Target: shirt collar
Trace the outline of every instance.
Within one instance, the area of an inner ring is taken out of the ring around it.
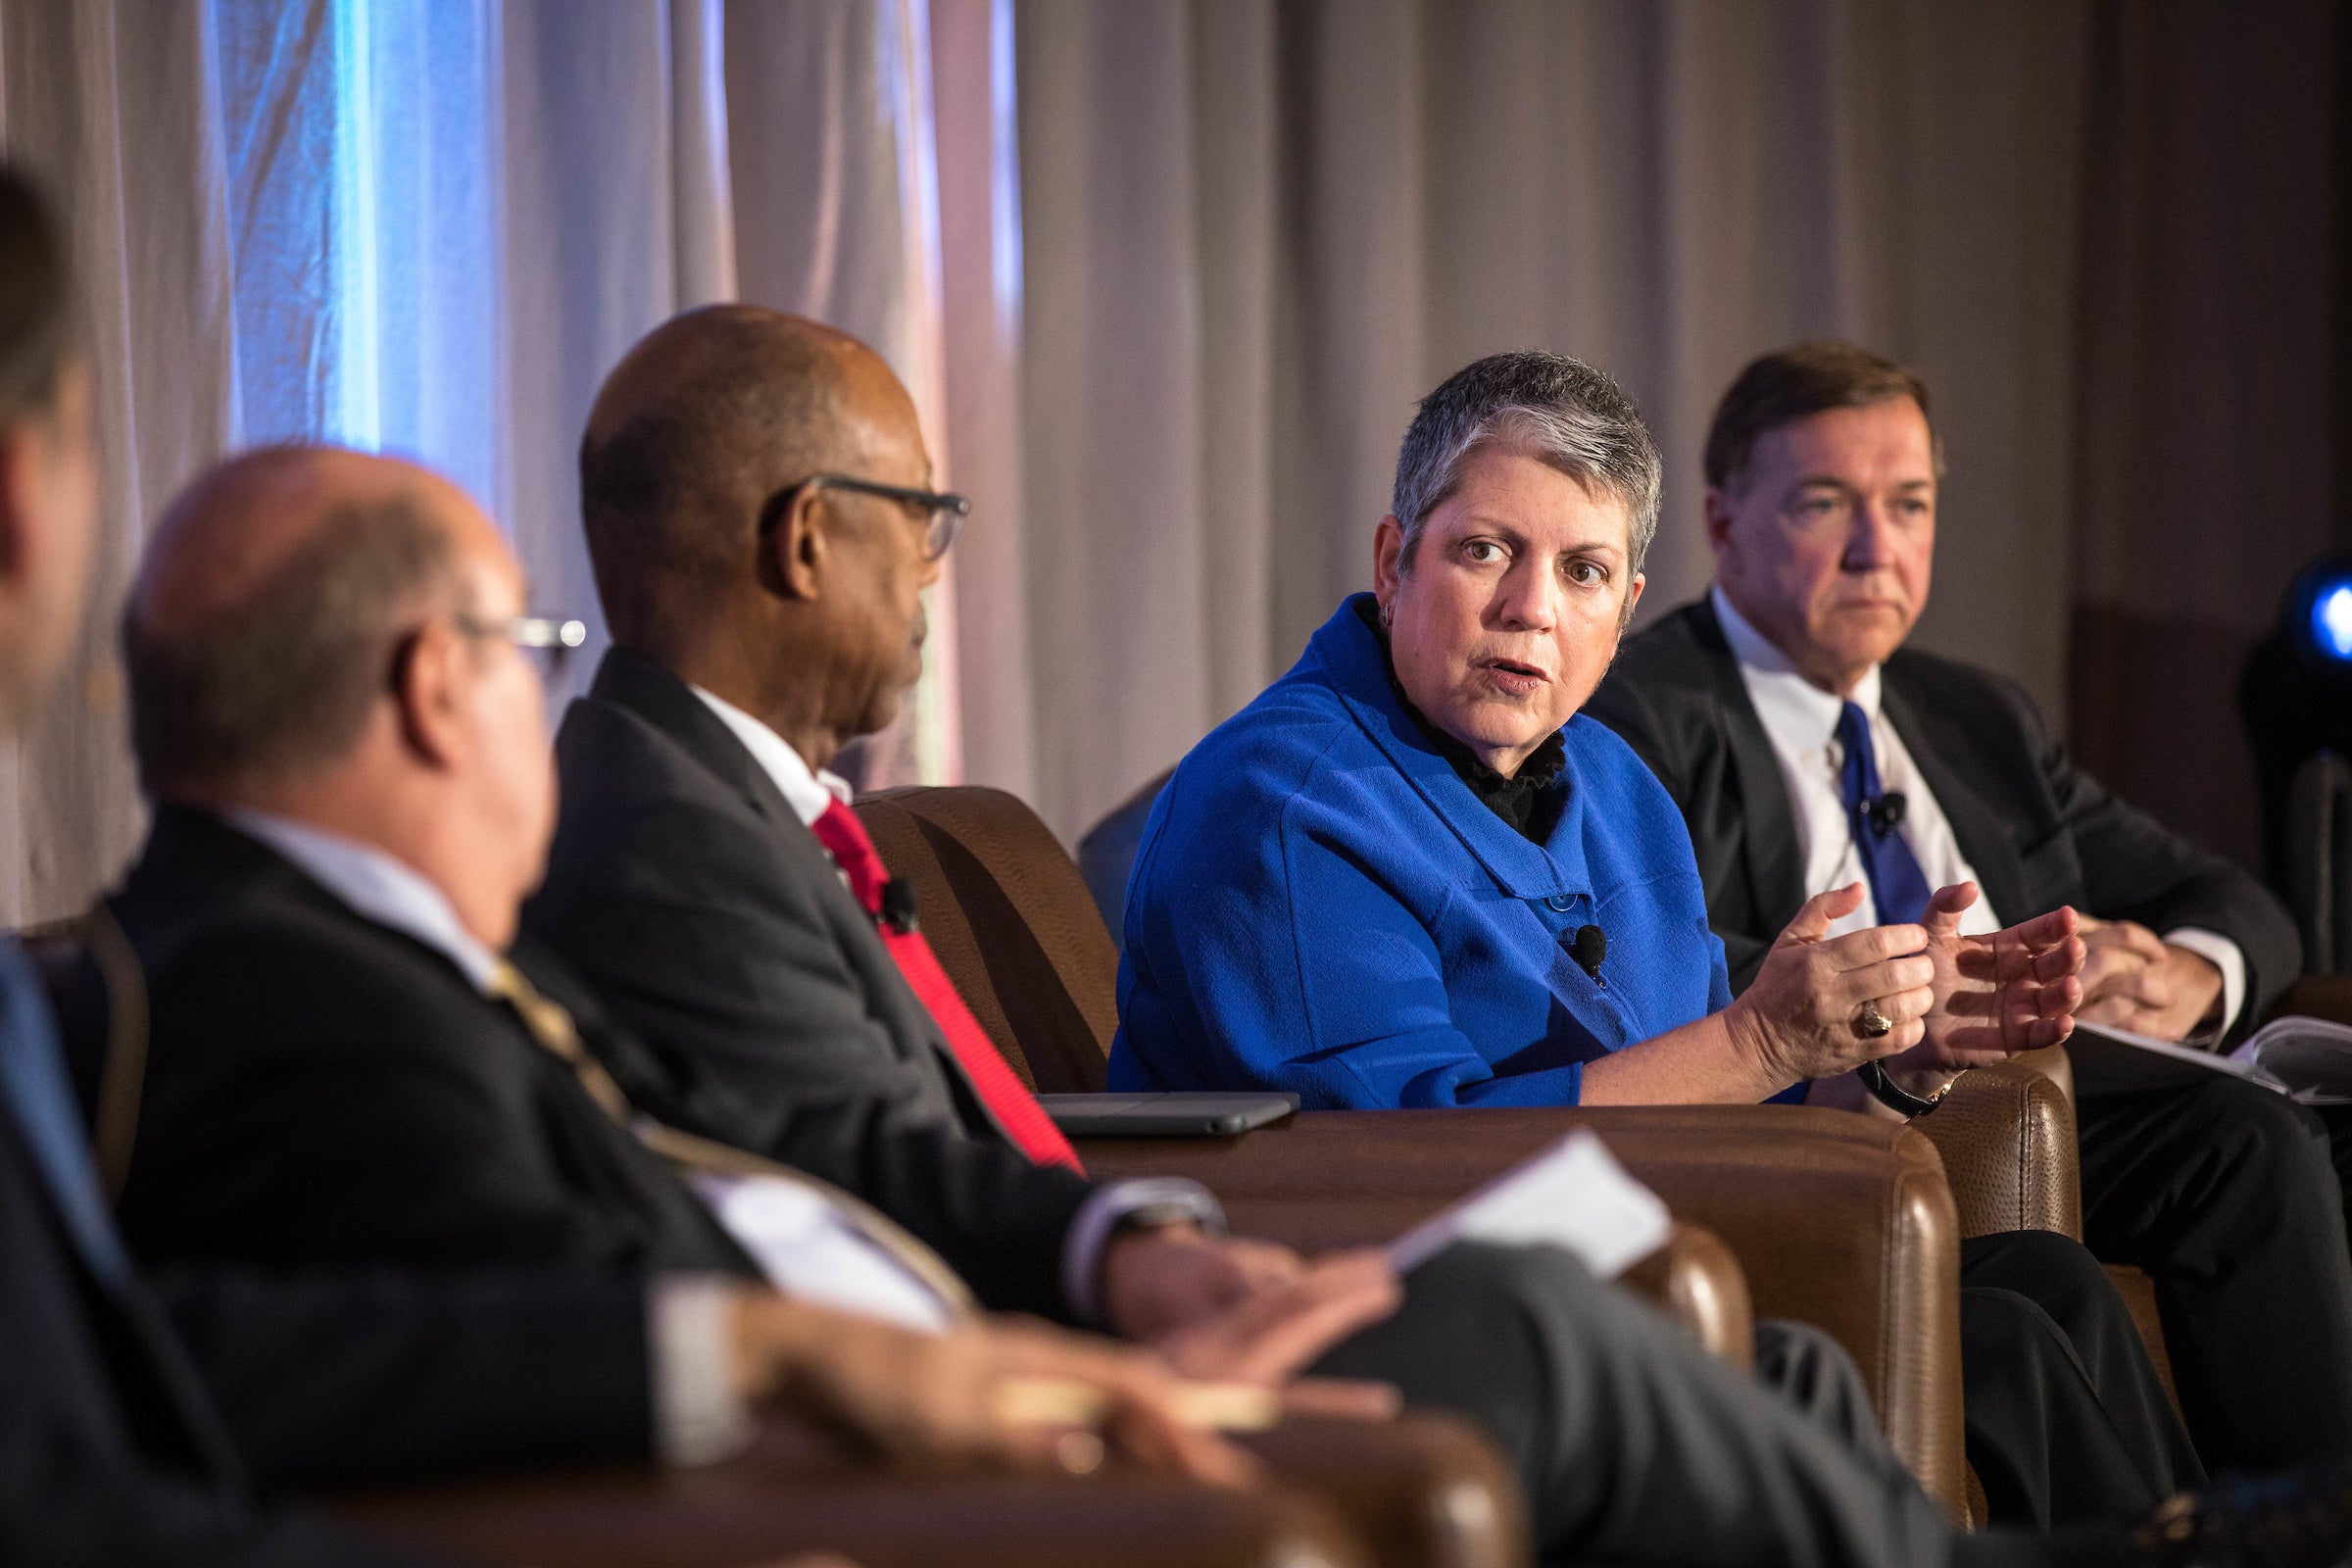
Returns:
[[[1592,890],[1583,845],[1584,795],[1576,786],[1573,758],[1562,774],[1567,793],[1559,817],[1544,844],[1532,843],[1487,807],[1433,746],[1393,691],[1379,640],[1358,606],[1373,596],[1359,593],[1345,601],[1310,640],[1308,651],[1287,681],[1299,675],[1326,685],[1357,723],[1509,897],[1521,899],[1589,894]]]
[[[1562,731],[1550,732],[1512,776],[1504,776],[1457,738],[1432,723],[1409,698],[1396,674],[1389,631],[1381,620],[1377,601],[1367,596],[1353,602],[1358,613],[1379,641],[1393,698],[1476,796],[1512,828],[1539,845],[1546,841],[1566,793],[1557,789],[1565,766],[1565,743]]]
[[[803,824],[811,825],[833,804],[849,805],[855,793],[848,781],[823,768],[811,768],[804,758],[770,726],[700,686],[690,684],[690,689],[735,735],[776,786]]]
[[[496,955],[464,927],[444,892],[418,871],[376,848],[284,817],[243,808],[229,808],[222,816],[231,826],[270,846],[359,915],[411,937],[448,958],[479,991],[488,989],[500,963]]]
[[[1836,733],[1844,699],[1821,690],[1800,673],[1790,660],[1738,612],[1718,586],[1711,588],[1709,597],[1727,641],[1740,664],[1744,682],[1775,744],[1783,750],[1802,752],[1824,745]],[[1863,675],[1850,699],[1874,721],[1879,717],[1882,693],[1881,666],[1874,664]]]

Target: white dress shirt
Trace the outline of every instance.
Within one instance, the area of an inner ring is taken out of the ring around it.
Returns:
[[[830,1202],[813,1190],[768,1178],[718,1178],[696,1175],[689,1184],[778,1289],[798,1298],[920,1329],[939,1331],[953,1316],[945,1302],[888,1254],[873,1245]],[[671,1463],[706,1463],[734,1451],[751,1438],[754,1425],[736,1391],[726,1310],[734,1282],[706,1275],[656,1278],[649,1287],[649,1336],[658,1448]],[[375,848],[290,819],[241,808],[223,813],[230,824],[275,850],[362,917],[403,933],[444,956],[478,989],[488,994],[500,959],[463,925],[442,890],[411,866]]]
[[[1125,1219],[1145,1211],[1194,1220],[1214,1233],[1224,1230],[1223,1210],[1214,1196],[1197,1182],[1178,1177],[1119,1181],[1102,1186],[1081,1205],[1065,1238],[1061,1255],[1064,1295],[1082,1318],[1101,1323],[1100,1275],[1102,1250]],[[849,805],[855,793],[846,781],[825,769],[811,767],[791,744],[759,718],[697,685],[689,688],[735,734],[778,789],[804,825],[811,825],[834,803]]]
[[[1842,785],[1843,747],[1836,735],[1844,700],[1811,684],[1780,650],[1741,616],[1720,589],[1713,588],[1709,598],[1740,668],[1743,685],[1773,746],[1793,810],[1807,897],[1859,881],[1865,889],[1861,906],[1830,928],[1838,936],[1881,923],[1847,821]],[[1883,712],[1881,669],[1874,665],[1863,675],[1850,698],[1868,717],[1883,791],[1904,795],[1906,806],[1898,830],[1916,858],[1931,890],[1976,878],[1941,808],[1902,740]],[[2244,955],[2228,938],[2198,927],[2180,927],[2162,934],[2164,939],[2209,958],[2223,974],[2222,1029],[2227,1029],[2245,1000]],[[1982,935],[2000,929],[2008,920],[1981,895],[1961,918],[1962,932]]]

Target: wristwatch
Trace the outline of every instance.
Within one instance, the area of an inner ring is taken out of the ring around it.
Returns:
[[[1870,1093],[1885,1105],[1909,1118],[1923,1117],[1936,1109],[1966,1068],[1933,1098],[1924,1098],[1911,1094],[1894,1083],[1878,1059],[1863,1062],[1856,1070],[1858,1079]]]

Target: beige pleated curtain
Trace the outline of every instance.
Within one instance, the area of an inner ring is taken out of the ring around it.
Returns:
[[[1814,334],[1852,336],[1923,369],[1949,456],[1933,599],[1918,641],[2018,678],[2114,782],[2225,852],[2255,857],[2251,770],[2232,713],[2236,673],[2299,563],[2351,533],[2339,496],[2343,283],[2328,254],[2347,172],[2337,165],[2342,12],[2314,0],[2230,4],[2158,0],[1519,0],[1125,5],[1031,0],[1021,10],[1030,583],[1039,794],[1054,826],[1073,834],[1280,671],[1344,592],[1368,585],[1370,541],[1415,398],[1477,354],[1539,345],[1604,366],[1637,396],[1664,450],[1668,483],[1644,610],[1670,608],[1705,586],[1698,455],[1713,400],[1750,356]]]
[[[1669,476],[1647,603],[1663,609],[1704,586],[1696,456],[1713,398],[1748,356],[1796,337],[1840,332],[1908,359],[1929,375],[1950,460],[1935,594],[1921,641],[2015,675],[2113,774],[2225,849],[2251,853],[2250,791],[2227,691],[2293,565],[2342,532],[2335,491],[2337,13],[2320,0],[0,0],[0,129],[72,210],[99,375],[113,503],[86,671],[0,771],[0,917],[65,913],[120,867],[140,828],[105,648],[141,530],[174,486],[224,449],[309,418],[256,403],[255,348],[292,344],[348,377],[298,275],[271,289],[229,269],[259,206],[252,136],[313,102],[342,26],[385,34],[374,68],[416,122],[368,154],[387,185],[416,162],[476,171],[456,198],[496,262],[478,324],[453,331],[431,289],[397,306],[445,332],[381,332],[386,409],[414,407],[409,445],[465,476],[511,532],[548,608],[594,611],[574,515],[573,442],[595,385],[628,342],[678,307],[737,296],[819,316],[875,342],[913,388],[944,477],[978,503],[934,612],[933,670],[906,723],[859,761],[868,781],[961,777],[1016,790],[1070,840],[1282,669],[1342,594],[1363,585],[1396,443],[1418,395],[1475,354],[1532,344],[1585,356],[1622,378],[1657,429]],[[457,48],[458,78],[402,81],[402,40]],[[279,23],[268,60],[219,59],[264,14]],[[2187,714],[2203,736],[2191,763],[2173,743]]]

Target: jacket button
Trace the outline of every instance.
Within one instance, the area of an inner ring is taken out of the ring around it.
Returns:
[[[1564,912],[1570,907],[1573,901],[1569,897],[1556,895],[1547,898],[1544,902],[1547,907],[1556,912]]]

